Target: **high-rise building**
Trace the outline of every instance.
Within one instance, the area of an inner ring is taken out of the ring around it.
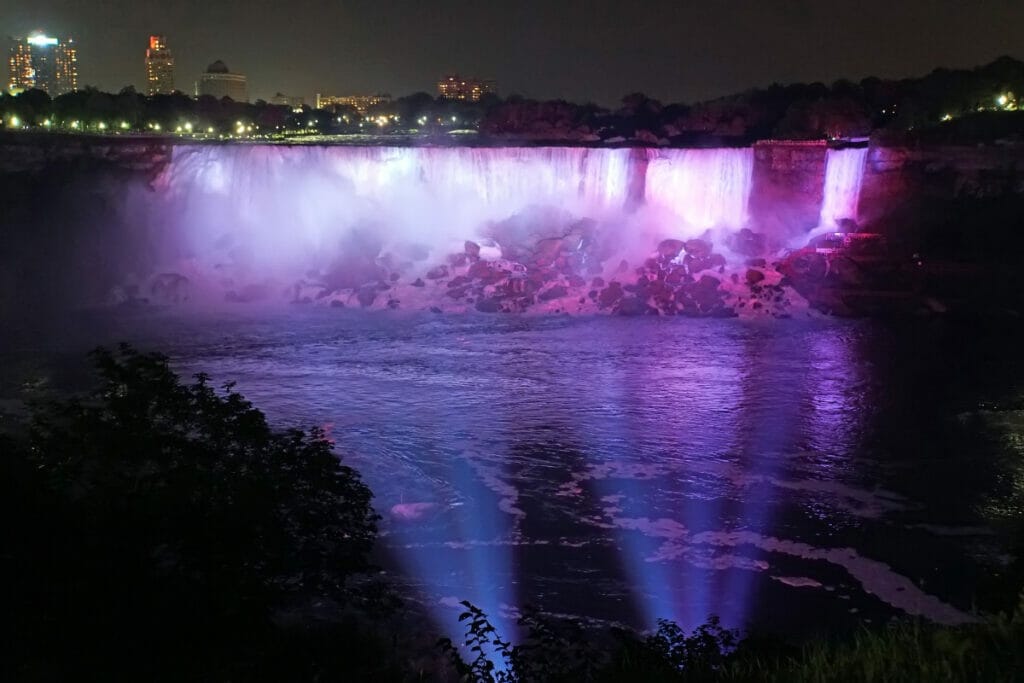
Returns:
[[[296,111],[301,111],[305,104],[304,98],[300,96],[292,96],[283,94],[279,92],[275,96],[270,99],[270,104],[277,105],[287,106]]]
[[[353,107],[360,113],[358,114],[365,116],[370,108],[379,104],[389,103],[392,100],[390,94],[360,95],[328,96],[317,93],[316,98],[316,109],[333,109],[339,107]]]
[[[438,83],[438,93],[441,98],[475,102],[480,100],[483,95],[496,92],[496,86],[495,81],[475,78],[463,78],[456,74],[442,77]]]
[[[40,32],[36,32],[25,38],[11,38],[8,63],[9,67],[9,79],[8,88],[13,91],[36,89],[45,91],[53,97],[76,90],[78,85],[77,58],[77,50],[73,40],[69,38],[63,40],[48,36]]]
[[[210,95],[218,99],[228,97],[237,102],[248,102],[247,81],[245,75],[231,72],[223,61],[218,60],[210,65],[205,73],[201,75],[200,79],[196,84],[196,96]]]
[[[170,94],[174,92],[174,59],[164,36],[152,34],[149,38],[149,46],[146,51],[145,61],[148,95],[165,94]]]

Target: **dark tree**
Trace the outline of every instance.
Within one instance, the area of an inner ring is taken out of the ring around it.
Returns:
[[[257,650],[282,610],[300,609],[313,598],[341,610],[360,605],[366,587],[355,590],[352,582],[370,568],[368,557],[377,531],[370,492],[353,469],[341,464],[322,431],[274,431],[261,413],[228,385],[218,392],[202,374],[192,384],[182,384],[162,356],[122,348],[116,352],[101,350],[94,353],[99,382],[88,396],[36,406],[26,433],[5,443],[4,499],[20,522],[5,547],[2,560],[16,587],[4,603],[11,648],[23,671],[65,677],[69,670],[48,671],[46,667],[75,666],[82,671],[133,672],[142,677],[161,671],[187,672],[191,666],[237,672],[262,656]]]

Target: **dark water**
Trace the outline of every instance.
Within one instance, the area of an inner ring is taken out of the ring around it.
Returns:
[[[82,382],[82,353],[95,344],[124,340],[169,354],[182,373],[207,371],[217,380],[230,380],[279,425],[329,425],[340,455],[359,468],[374,491],[382,520],[381,562],[443,620],[451,617],[454,600],[468,598],[508,620],[526,602],[555,613],[648,626],[661,616],[692,626],[714,612],[731,625],[750,623],[799,634],[913,613],[953,624],[966,618],[993,569],[1006,561],[1024,497],[1023,418],[1015,409],[1024,385],[1017,327],[942,322],[823,321],[759,323],[725,320],[399,316],[293,309],[272,312],[99,314],[62,320],[58,331],[10,327],[1,352],[0,391],[10,411],[19,387],[41,378],[61,390]]]

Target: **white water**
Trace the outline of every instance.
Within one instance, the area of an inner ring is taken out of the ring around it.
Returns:
[[[836,227],[841,219],[852,219],[856,221],[858,217],[858,206],[867,152],[867,148],[855,149],[828,150],[826,161],[826,173],[823,202],[820,217],[819,226],[825,228]]]
[[[650,160],[647,172],[645,200],[649,205],[669,210],[686,226],[699,229],[720,228],[738,229],[746,224],[748,217],[748,204],[752,185],[753,167],[753,149],[683,149],[661,150]]]

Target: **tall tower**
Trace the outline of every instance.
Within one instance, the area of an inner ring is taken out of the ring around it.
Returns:
[[[8,87],[13,90],[39,89],[45,91],[53,97],[77,90],[78,81],[77,62],[77,49],[72,38],[62,40],[37,32],[25,38],[11,38],[8,63],[10,76]]]
[[[174,59],[170,50],[167,45],[165,36],[159,35],[151,35],[145,57],[147,84],[147,94],[151,95],[160,94],[170,94],[174,92]]]

